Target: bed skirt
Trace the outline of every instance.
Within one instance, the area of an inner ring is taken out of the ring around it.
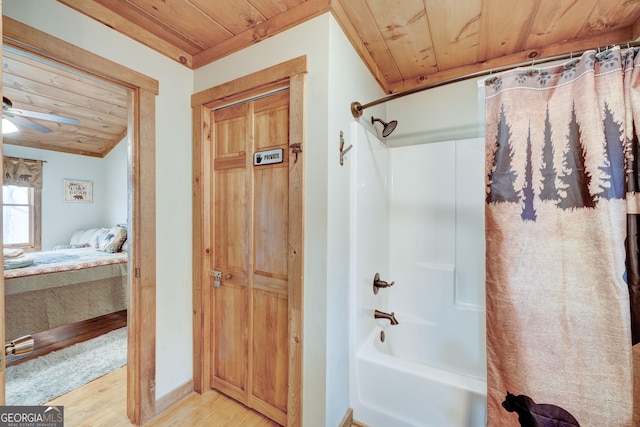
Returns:
[[[59,272],[30,276],[5,279],[5,335],[7,340],[51,329],[66,324],[89,319],[106,314],[127,309],[127,263],[98,266],[81,270]]]

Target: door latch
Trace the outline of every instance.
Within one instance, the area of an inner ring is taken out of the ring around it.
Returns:
[[[208,274],[214,278],[214,286],[215,288],[219,288],[221,286],[222,272],[220,271],[210,270]]]

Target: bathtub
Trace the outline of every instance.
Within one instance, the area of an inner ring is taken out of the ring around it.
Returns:
[[[443,331],[438,331],[438,325],[406,319],[396,315],[400,324],[392,326],[377,325],[357,351],[355,359],[356,391],[359,404],[354,410],[355,418],[371,427],[479,427],[485,425],[486,411],[486,382],[482,377],[483,373],[474,368],[470,369],[470,364],[453,347],[443,351]],[[380,341],[381,331],[385,336],[385,342]],[[419,340],[423,345],[415,346]]]
[[[351,228],[349,395],[354,420],[372,427],[480,427],[486,424],[486,363],[484,289],[484,141],[480,139],[389,148],[355,121],[352,128],[354,152],[350,160],[352,169]],[[374,309],[395,313],[399,325],[390,326],[387,320],[374,319]],[[372,283],[377,272],[384,281],[395,282],[393,286],[373,293]],[[380,341],[380,331],[385,332],[385,342]]]

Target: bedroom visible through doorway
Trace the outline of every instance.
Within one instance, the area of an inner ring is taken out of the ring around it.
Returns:
[[[22,353],[32,337],[34,351],[29,354],[7,355],[6,403],[13,406],[40,405],[68,389],[68,385],[58,390],[52,378],[63,368],[54,369],[50,361],[44,364],[33,361],[35,356],[57,361],[55,366],[65,367],[62,349],[68,347],[81,348],[78,343],[96,339],[98,330],[104,334],[126,326],[128,302],[128,252],[129,156],[127,130],[130,113],[128,89],[81,73],[77,70],[6,45],[3,51],[3,95],[26,116],[8,115],[10,121],[16,119],[17,131],[3,137],[3,225],[5,300],[5,342],[17,341],[15,352]],[[97,366],[73,353],[73,359],[79,376],[88,380],[105,373],[103,366]],[[35,375],[45,379],[32,393],[10,394]],[[120,353],[126,355],[126,338],[122,343]],[[57,105],[66,105],[62,111],[55,110]],[[67,384],[84,384],[67,380]],[[117,362],[113,369],[123,366]],[[57,113],[39,113],[44,110]]]
[[[3,37],[3,51],[10,49],[21,49],[30,56],[56,62],[85,74],[92,79],[98,79],[127,91],[126,103],[127,113],[126,129],[121,136],[127,147],[127,158],[126,179],[128,188],[126,224],[127,234],[127,271],[136,271],[135,275],[127,274],[127,345],[129,346],[127,367],[127,416],[134,424],[141,424],[155,415],[155,272],[155,98],[158,93],[157,81],[7,17],[3,17],[2,25]],[[4,370],[0,374],[0,404],[4,399]],[[0,309],[5,309],[4,292],[0,292]],[[86,181],[77,177],[66,177],[72,181]],[[93,196],[96,197],[97,188],[93,186]],[[108,224],[110,230],[117,224]]]

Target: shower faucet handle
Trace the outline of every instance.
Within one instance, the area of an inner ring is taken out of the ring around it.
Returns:
[[[379,289],[381,288],[385,288],[393,286],[395,282],[391,282],[389,283],[380,279],[380,277],[379,273],[376,273],[374,277],[373,284],[373,290],[374,294],[377,294]]]

